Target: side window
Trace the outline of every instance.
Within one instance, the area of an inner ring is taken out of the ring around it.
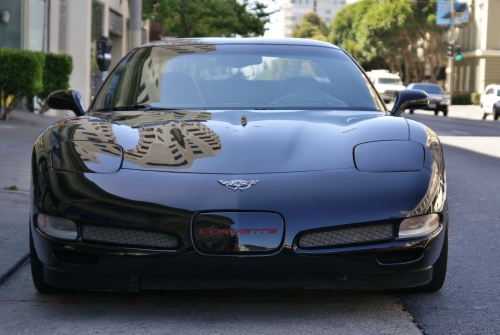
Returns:
[[[485,94],[490,95],[488,94],[493,94],[493,88],[488,89],[485,93]]]
[[[500,96],[500,89],[498,89],[497,92],[497,96]]]

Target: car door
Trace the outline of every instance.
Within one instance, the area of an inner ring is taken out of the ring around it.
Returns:
[[[489,88],[485,93],[485,97],[483,105],[484,105],[484,109],[489,112],[491,112],[493,104],[493,101],[495,97],[494,94],[494,90],[493,88]]]

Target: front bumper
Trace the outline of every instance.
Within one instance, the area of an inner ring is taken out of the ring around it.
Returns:
[[[214,256],[200,254],[191,247],[179,252],[100,245],[81,242],[69,242],[59,241],[46,236],[33,225],[31,230],[37,254],[44,265],[44,275],[46,282],[54,286],[79,290],[134,291],[145,289],[264,289],[287,288],[325,289],[364,288],[369,289],[414,287],[426,284],[431,280],[433,268],[442,248],[445,234],[445,223],[441,223],[439,228],[431,235],[411,240],[395,240],[374,244],[307,250],[285,245],[279,253],[270,256],[248,257]]]

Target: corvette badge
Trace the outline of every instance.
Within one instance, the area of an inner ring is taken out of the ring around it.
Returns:
[[[248,180],[250,181],[244,180],[229,180],[231,181],[218,180],[219,183],[234,191],[238,190],[242,191],[258,183],[260,181],[258,180]]]

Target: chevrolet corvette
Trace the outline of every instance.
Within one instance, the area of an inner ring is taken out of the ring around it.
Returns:
[[[37,139],[33,146],[30,218],[30,255],[33,284],[40,293],[53,293],[64,289],[132,292],[153,289],[265,289],[282,288],[347,289],[351,288],[400,289],[428,292],[439,290],[445,282],[448,244],[448,219],[445,166],[440,140],[432,130],[420,123],[400,116],[405,109],[427,108],[429,100],[425,91],[407,89],[396,94],[394,106],[390,111],[357,62],[340,47],[319,41],[295,39],[194,38],[152,42],[133,49],[113,69],[86,110],[78,92],[71,90],[54,91],[48,98],[50,108],[72,111],[76,114],[49,126]]]

